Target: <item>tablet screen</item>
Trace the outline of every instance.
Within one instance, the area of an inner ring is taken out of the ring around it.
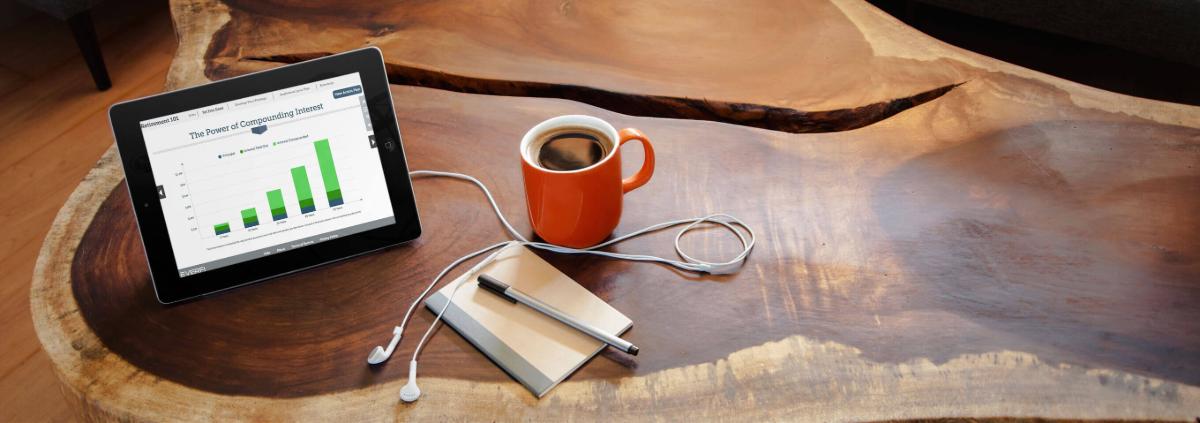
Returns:
[[[187,276],[393,224],[395,219],[360,77],[357,72],[139,122],[180,277]]]

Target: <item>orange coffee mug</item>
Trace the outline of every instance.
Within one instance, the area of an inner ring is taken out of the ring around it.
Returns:
[[[598,118],[584,115],[568,115],[552,118],[537,125],[526,133],[521,142],[522,167],[529,215],[534,231],[545,241],[553,244],[577,248],[592,246],[606,239],[618,225],[622,211],[623,195],[643,185],[650,180],[654,167],[654,152],[650,141],[637,129],[629,128],[618,131],[610,124]],[[642,142],[645,157],[642,167],[631,177],[622,179],[620,147],[631,139]]]

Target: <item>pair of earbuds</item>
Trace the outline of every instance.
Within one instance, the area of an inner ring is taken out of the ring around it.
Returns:
[[[401,339],[403,330],[400,326],[396,326],[393,331],[394,335],[391,341],[386,348],[380,346],[376,346],[369,355],[367,360],[370,365],[376,365],[381,364],[389,359]],[[401,388],[400,397],[404,402],[411,402],[415,401],[420,397],[421,391],[416,382],[416,374],[417,364],[416,360],[411,360],[409,364],[409,373],[407,383]]]
[[[470,269],[458,285],[453,288],[448,299],[420,340],[409,363],[408,382],[401,388],[400,399],[409,404],[420,398],[422,392],[416,382],[417,360],[421,351],[452,301],[459,288],[495,259],[503,247],[523,246],[563,254],[587,254],[623,260],[660,263],[690,272],[713,274],[727,274],[735,272],[745,262],[755,243],[754,231],[741,220],[726,214],[714,214],[698,218],[670,221],[651,226],[588,248],[572,248],[541,242],[531,242],[523,236],[506,220],[487,187],[477,179],[468,175],[449,172],[419,170],[410,172],[411,177],[429,176],[454,178],[471,182],[482,190],[496,215],[513,240],[498,243],[459,258],[443,269],[411,304],[400,325],[394,327],[393,336],[387,346],[376,346],[369,354],[367,359],[368,365],[378,365],[387,361],[398,347],[407,324],[418,306],[445,275],[464,262],[490,251],[495,251]],[[680,246],[682,235],[705,223],[721,225],[735,234],[744,248],[733,260],[717,263],[698,260],[683,252]],[[674,242],[676,252],[683,260],[674,260],[648,255],[613,253],[599,249],[645,234],[678,225],[687,225],[676,234]],[[744,232],[737,229],[735,225],[742,228]]]

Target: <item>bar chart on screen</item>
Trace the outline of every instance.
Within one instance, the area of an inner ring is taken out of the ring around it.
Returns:
[[[339,168],[329,139],[312,140],[305,137],[276,141],[229,153],[221,153],[214,164],[202,165],[180,163],[175,174],[180,197],[188,200],[182,204],[193,223],[189,229],[197,237],[210,240],[217,239],[208,248],[218,248],[248,237],[264,237],[299,226],[323,221],[354,212],[356,203],[362,200],[361,195],[344,183],[344,178],[353,178],[351,170]]]
[[[277,254],[385,226],[395,221],[367,107],[358,74],[349,74],[179,113],[164,119],[171,124],[143,126],[161,207],[181,276],[209,270],[264,256]]]

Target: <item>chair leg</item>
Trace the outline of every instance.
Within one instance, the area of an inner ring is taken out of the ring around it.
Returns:
[[[104,63],[95,29],[89,11],[86,10],[69,18],[68,22],[81,53],[88,66],[97,89],[103,91],[111,87],[111,82]]]

